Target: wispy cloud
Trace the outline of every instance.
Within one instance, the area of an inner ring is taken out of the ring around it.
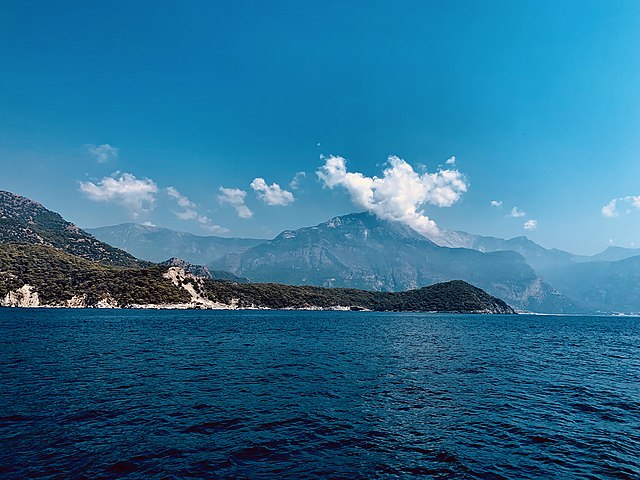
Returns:
[[[427,204],[443,207],[451,206],[459,200],[469,186],[460,171],[448,169],[435,172],[419,174],[404,160],[396,156],[390,156],[382,177],[368,177],[358,172],[348,172],[345,158],[338,156],[329,156],[317,172],[319,178],[327,188],[343,187],[349,192],[352,202],[357,206],[365,209],[382,219],[397,221],[410,226],[424,235],[437,235],[439,230],[435,222],[426,215],[421,207]]]
[[[519,210],[517,206],[514,206],[508,216],[510,217],[517,218],[523,217],[527,214],[524,211],[520,210]]]
[[[169,186],[165,190],[168,196],[176,200],[177,204],[182,209],[178,211],[174,211],[175,216],[182,220],[196,220],[202,229],[212,233],[225,233],[229,231],[228,229],[216,224],[207,216],[199,212],[196,203],[192,201],[186,196],[182,194],[173,186]]]
[[[524,221],[523,228],[526,230],[534,230],[536,229],[538,225],[538,221],[536,220],[530,219],[525,222]]]
[[[454,156],[450,156],[445,162],[446,165],[454,165],[456,162],[456,157]]]
[[[229,229],[216,224],[208,217],[205,215],[199,215],[197,220],[201,228],[211,233],[216,234],[224,234],[229,232]]]
[[[300,184],[304,179],[306,176],[306,172],[302,171],[298,171],[294,176],[289,185],[290,187],[291,188],[295,190],[299,188]]]
[[[172,186],[165,188],[165,190],[168,196],[171,197],[177,201],[178,206],[182,208],[182,210],[174,212],[177,217],[182,220],[192,220],[198,218],[198,213],[196,210],[196,204],[187,197],[181,194],[177,189]]]
[[[253,190],[257,192],[257,197],[266,204],[272,206],[284,206],[290,204],[294,201],[294,197],[292,193],[281,188],[279,184],[275,183],[268,185],[263,178],[255,178],[250,185]]]
[[[232,206],[236,211],[239,217],[247,219],[253,217],[253,212],[246,206],[245,201],[247,193],[241,189],[220,187],[219,190],[218,201],[222,204],[227,204]]]
[[[626,205],[626,210],[622,213],[628,213],[631,211],[630,208],[640,209],[640,196],[626,196],[612,199],[604,206],[600,209],[603,216],[610,218],[612,218],[620,216],[620,213],[618,209],[621,205]]]
[[[501,200],[492,200],[490,203],[491,206],[494,207],[498,208],[502,207],[503,203]]]
[[[119,149],[109,144],[103,144],[99,145],[91,144],[85,144],[84,147],[88,154],[92,156],[98,163],[105,163],[111,160],[118,158],[119,153]]]
[[[126,208],[135,219],[142,213],[149,211],[153,208],[158,190],[156,183],[152,180],[147,178],[139,179],[129,173],[124,173],[116,172],[110,176],[105,177],[97,183],[89,182],[80,182],[80,191],[88,198],[93,201],[118,204]]]

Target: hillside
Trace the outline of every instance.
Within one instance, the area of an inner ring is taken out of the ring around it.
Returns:
[[[420,311],[513,313],[512,309],[504,302],[464,282],[451,282],[408,292],[394,293],[373,292],[351,289],[331,289],[315,287],[301,287],[273,284],[243,284],[199,278],[187,273],[182,268],[157,266],[135,269],[111,267],[70,255],[49,246],[28,244],[0,244],[0,305],[11,306],[122,307],[205,308],[346,308],[382,311]]]
[[[0,191],[0,243],[18,242],[51,246],[73,255],[102,263],[106,265],[137,267],[146,265],[128,253],[98,240],[75,225],[66,221],[58,214],[45,208],[40,204],[25,197],[4,191]]]
[[[274,239],[240,253],[228,255],[214,265],[219,268],[258,282],[276,282],[288,284],[354,288],[384,291],[404,291],[446,281],[460,279],[477,286],[520,309],[545,312],[573,312],[579,308],[570,300],[557,292],[539,277],[520,254],[510,251],[485,253],[470,249],[440,247],[405,225],[381,220],[369,214],[361,213],[337,217],[320,225],[284,232]]]
[[[590,311],[606,313],[616,312],[627,313],[640,313],[640,256],[633,256],[622,260],[590,262],[561,266],[549,270],[544,274],[555,285],[573,298],[578,298]]]

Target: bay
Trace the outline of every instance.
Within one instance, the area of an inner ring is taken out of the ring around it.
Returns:
[[[0,477],[10,478],[413,478],[640,478],[640,318],[605,317],[462,315],[395,313],[281,311],[183,311],[0,309]]]

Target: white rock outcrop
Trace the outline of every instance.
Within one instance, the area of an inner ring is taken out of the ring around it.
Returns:
[[[2,306],[17,307],[36,307],[40,306],[40,301],[37,291],[36,293],[31,285],[25,284],[21,288],[8,292],[0,303]]]
[[[202,285],[203,279],[196,277],[192,274],[186,273],[184,269],[177,267],[170,267],[163,277],[170,280],[173,284],[185,290],[191,297],[191,302],[181,307],[184,308],[220,309],[238,309],[238,299],[233,299],[231,303],[227,304],[213,301],[203,296],[203,290]],[[153,306],[149,306],[135,305],[139,308],[154,308]],[[180,306],[174,305],[173,308],[181,308]],[[156,306],[155,308],[162,308],[161,306]]]

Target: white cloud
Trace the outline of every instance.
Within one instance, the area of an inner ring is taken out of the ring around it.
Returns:
[[[80,191],[83,193],[91,200],[99,202],[105,202],[118,204],[128,209],[131,215],[135,218],[141,213],[148,211],[153,208],[155,201],[155,195],[158,191],[157,185],[150,179],[137,179],[133,174],[116,172],[110,176],[105,177],[97,183],[89,182],[80,182]]]
[[[263,178],[255,178],[250,185],[253,190],[257,192],[258,198],[268,205],[273,206],[284,206],[294,202],[294,197],[292,193],[286,190],[284,190],[276,183],[269,185],[266,182]]]
[[[302,171],[298,171],[294,176],[290,183],[290,188],[294,189],[294,190],[299,188],[301,182],[306,176],[306,172]]]
[[[383,171],[383,177],[368,177],[358,172],[347,172],[345,158],[338,156],[331,156],[325,159],[325,163],[316,173],[326,188],[343,187],[348,191],[354,204],[372,213],[382,219],[403,222],[424,235],[437,235],[439,230],[435,222],[424,214],[420,207],[427,204],[443,207],[451,206],[458,201],[463,193],[467,191],[468,186],[462,174],[456,170],[441,170],[431,174],[427,172],[420,174],[415,171],[412,166],[397,156],[389,156],[388,161],[389,166]]]
[[[452,156],[446,160],[445,163],[447,165],[454,165],[456,161],[456,157],[454,156]]]
[[[197,218],[199,214],[196,209],[196,204],[187,197],[179,193],[174,187],[171,186],[166,188],[167,195],[173,198],[177,201],[179,207],[183,209],[180,211],[174,211],[175,216],[182,220],[193,220]]]
[[[156,227],[157,225],[149,221],[146,221],[142,223],[143,226],[152,227]]]
[[[519,210],[517,206],[514,206],[509,214],[510,217],[519,218],[519,217],[523,217],[527,214],[524,211],[520,210]]]
[[[617,205],[617,199],[613,199],[608,203],[602,207],[601,211],[602,215],[606,217],[611,218],[619,216],[619,214],[616,209]]]
[[[219,189],[220,193],[217,198],[221,204],[229,204],[235,209],[239,217],[247,219],[252,217],[253,213],[245,204],[245,199],[247,194],[245,191],[235,188],[230,188],[220,187]]]
[[[179,193],[173,186],[166,187],[166,193],[171,197],[177,200],[178,206],[185,208],[195,208],[196,204],[187,197]]]
[[[187,197],[181,194],[177,189],[172,186],[168,186],[165,190],[168,196],[174,198],[182,209],[181,211],[174,211],[175,216],[182,220],[193,220],[197,218],[199,214],[196,209],[196,204]]]
[[[173,213],[181,220],[197,220],[201,228],[212,233],[227,233],[229,230],[216,224],[207,216],[199,213],[197,209],[197,205],[186,196],[182,194],[174,187],[170,186],[165,189],[167,195],[175,199],[182,210]]]
[[[538,221],[536,220],[530,219],[525,222],[524,223],[523,228],[526,230],[534,230],[536,229],[538,225]]]
[[[498,208],[502,206],[503,202],[500,200],[492,200],[490,203],[491,206],[494,207]]]
[[[208,217],[204,215],[198,215],[197,220],[201,227],[202,228],[207,231],[214,234],[221,234],[228,233],[229,229],[213,223],[213,221]]]
[[[84,147],[89,154],[99,163],[105,163],[109,161],[118,157],[119,153],[119,149],[109,144],[103,144],[99,145],[91,144],[86,144]]]
[[[600,209],[603,216],[610,218],[612,218],[620,216],[620,213],[617,208],[622,204],[625,204],[636,209],[640,209],[640,196],[626,196],[612,199],[604,206]],[[629,208],[623,213],[630,213],[630,208]]]

